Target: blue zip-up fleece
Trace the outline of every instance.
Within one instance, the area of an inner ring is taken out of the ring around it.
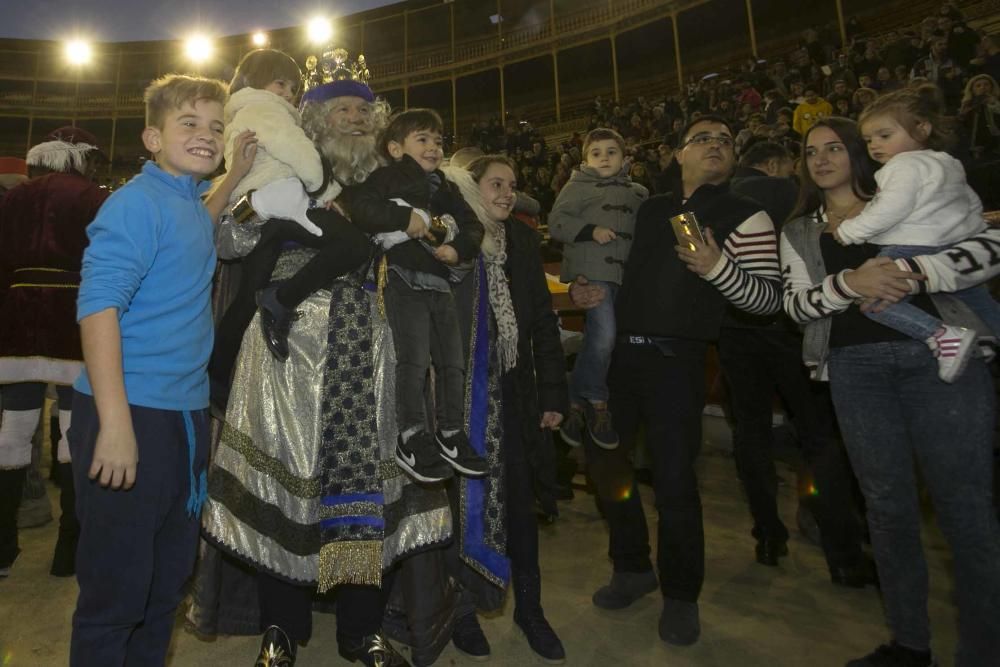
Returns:
[[[209,394],[206,370],[213,343],[213,325],[210,300],[211,284],[216,262],[212,222],[199,197],[209,186],[188,176],[173,177],[149,160],[140,173],[107,200],[87,230],[90,243],[84,255],[77,307],[77,321],[108,308],[118,308],[121,331],[124,378],[128,404],[177,411],[207,409]],[[93,395],[86,370],[73,385],[78,391]]]

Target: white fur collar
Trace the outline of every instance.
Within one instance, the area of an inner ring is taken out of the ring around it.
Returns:
[[[497,254],[498,250],[496,242],[496,230],[501,223],[494,221],[487,213],[486,207],[478,185],[474,180],[471,173],[463,168],[447,166],[441,168],[447,179],[458,186],[460,193],[483,225],[485,232],[481,248],[485,256],[492,258]]]

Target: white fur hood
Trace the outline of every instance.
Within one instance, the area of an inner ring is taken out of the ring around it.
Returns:
[[[301,117],[297,109],[284,99],[275,94],[265,90],[247,87],[240,90],[229,97],[224,109],[224,120],[227,125],[231,123],[235,115],[242,110],[251,105],[257,107],[257,110],[265,110],[272,113],[280,111],[289,116],[290,120],[297,126],[301,126]]]

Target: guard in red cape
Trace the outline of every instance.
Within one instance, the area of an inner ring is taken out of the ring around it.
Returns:
[[[60,531],[51,571],[56,576],[73,576],[78,527],[75,515],[74,493],[66,435],[70,422],[71,385],[82,369],[82,349],[75,315],[82,257],[87,243],[85,230],[109,194],[90,179],[103,156],[93,135],[81,128],[65,127],[52,132],[27,153],[28,180],[15,185],[0,197],[0,393],[3,411],[0,420],[0,577],[6,576],[18,554],[17,514],[31,457],[31,439],[36,430],[47,383],[55,383],[59,397],[59,423],[62,436],[58,446],[56,479],[62,489]]]

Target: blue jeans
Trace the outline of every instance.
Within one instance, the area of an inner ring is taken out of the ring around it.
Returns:
[[[931,494],[939,524],[951,548],[954,564],[956,600],[959,608],[959,642],[956,667],[994,664],[1000,649],[1000,528],[993,503],[992,431],[995,411],[993,386],[986,365],[973,358],[966,372],[951,385],[937,381],[937,362],[925,346],[915,341],[897,341],[836,348],[830,352],[830,379],[832,395],[845,444],[867,503],[867,518],[888,621],[894,640],[907,647],[923,650],[929,648],[928,575],[920,538],[921,520],[913,462],[919,466]]]
[[[919,341],[924,341],[934,335],[943,325],[941,320],[921,309],[909,303],[909,296],[901,302],[891,305],[880,313],[866,313],[869,318]],[[954,296],[962,300],[987,326],[996,336],[1000,337],[1000,306],[993,298],[984,284],[954,292]],[[910,257],[937,252],[943,248],[927,246],[897,245],[886,245],[882,249],[878,255],[894,258]]]
[[[614,303],[619,284],[602,281],[590,281],[590,284],[603,286],[606,292],[605,298],[595,307],[586,311],[585,320],[584,342],[574,365],[570,383],[570,398],[573,403],[581,404],[585,401],[596,402],[608,401],[609,393],[607,383],[607,376],[616,339],[616,325]]]

